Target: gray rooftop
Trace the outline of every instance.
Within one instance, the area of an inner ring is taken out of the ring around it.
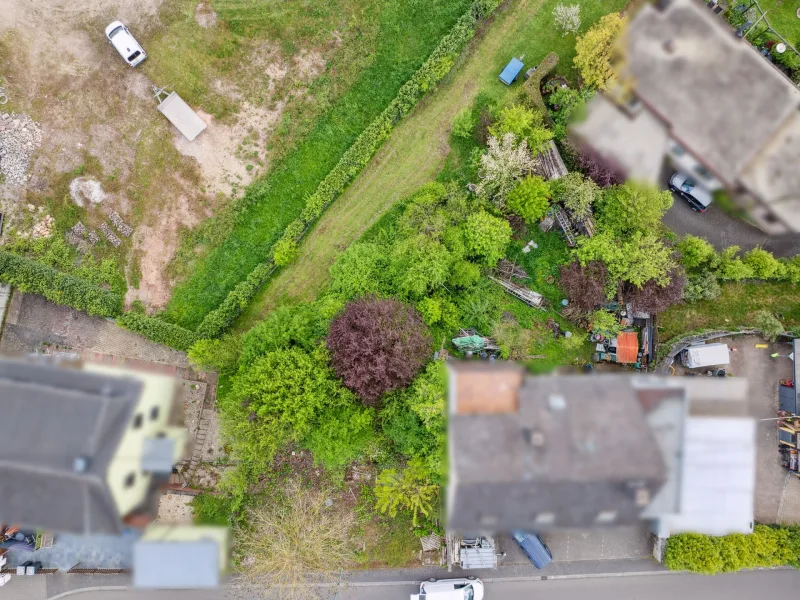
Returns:
[[[518,391],[518,410],[489,414],[476,414],[474,397],[470,401],[469,414],[458,414],[458,380],[462,373],[458,367],[450,372],[455,374],[449,430],[451,482],[448,491],[448,527],[457,530],[565,527],[591,526],[601,511],[615,511],[614,524],[633,522],[664,480],[666,468],[659,446],[647,420],[649,408],[642,403],[628,376],[552,376],[526,377]],[[553,514],[553,522],[542,522],[542,515]]]
[[[5,359],[0,359],[0,491],[0,522],[78,533],[121,533],[123,525],[106,485],[106,472],[141,392],[142,384],[133,379],[92,374],[83,371]]]
[[[702,160],[728,184],[733,184],[743,169],[800,107],[800,92],[777,70],[744,41],[736,38],[730,26],[698,2],[691,0],[674,0],[663,12],[646,3],[633,18],[628,31],[628,65],[635,82],[635,93],[645,105],[668,124],[674,137]]]

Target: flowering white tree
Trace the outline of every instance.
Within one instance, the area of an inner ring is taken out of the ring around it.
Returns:
[[[536,163],[532,157],[526,140],[517,143],[514,133],[507,133],[499,140],[493,136],[489,137],[487,153],[481,156],[481,167],[479,174],[481,180],[476,190],[479,195],[488,195],[500,209],[505,208],[505,196],[516,184],[519,179],[532,171]]]
[[[567,5],[560,3],[554,9],[553,14],[554,20],[557,28],[562,32],[562,37],[571,34],[577,34],[580,27],[580,8],[579,4]]]

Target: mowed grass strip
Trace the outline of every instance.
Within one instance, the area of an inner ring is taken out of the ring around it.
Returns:
[[[297,217],[305,201],[360,133],[394,97],[401,86],[422,63],[468,5],[468,0],[434,0],[423,2],[408,0],[386,0],[381,10],[378,46],[372,63],[354,85],[316,122],[303,142],[276,165],[267,176],[251,185],[246,194],[247,201],[230,235],[196,264],[195,270],[187,280],[177,286],[164,315],[165,319],[190,328],[196,327],[205,315],[220,304],[228,292],[258,264],[266,259],[268,251],[290,221]]]
[[[766,310],[776,314],[787,329],[800,326],[800,287],[786,283],[730,283],[722,286],[721,296],[717,300],[675,305],[658,316],[659,336],[664,343],[686,332],[702,329],[720,329],[755,326],[755,313],[760,310]]]
[[[497,100],[517,91],[521,82],[509,88],[499,82],[498,75],[512,56],[524,55],[526,67],[535,65],[552,50],[560,55],[560,63],[555,72],[575,79],[573,64],[575,36],[562,36],[554,29],[552,12],[558,0],[512,0],[509,4],[499,9],[495,17],[473,41],[451,73],[434,93],[423,100],[407,119],[397,127],[377,155],[345,192],[326,212],[301,245],[298,257],[269,283],[237,324],[237,329],[246,330],[277,306],[311,300],[330,283],[328,269],[338,255],[360,236],[390,207],[425,183],[434,179],[444,166],[450,152],[449,137],[454,118],[462,109],[470,107],[478,93],[484,93]],[[583,32],[605,14],[622,9],[626,3],[622,0],[603,1],[580,0]]]

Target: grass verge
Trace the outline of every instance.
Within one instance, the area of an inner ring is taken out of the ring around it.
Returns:
[[[660,315],[658,321],[660,339],[671,340],[685,332],[703,329],[722,329],[728,327],[743,327],[756,326],[754,319],[757,310],[769,310],[777,315],[786,328],[800,326],[800,288],[791,284],[783,283],[730,283],[723,286],[720,298],[712,301],[704,301],[691,304],[687,303],[675,305]]]

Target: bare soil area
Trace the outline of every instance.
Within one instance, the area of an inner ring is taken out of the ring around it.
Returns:
[[[6,239],[31,227],[23,209],[28,204],[43,206],[53,215],[61,233],[80,221],[92,231],[107,223],[109,211],[116,211],[135,232],[118,247],[100,248],[123,265],[128,281],[127,305],[139,299],[151,310],[165,306],[174,283],[164,270],[177,248],[181,232],[194,227],[217,210],[268,166],[267,141],[272,130],[279,124],[287,98],[300,98],[310,81],[324,70],[325,60],[316,52],[298,49],[295,56],[286,58],[274,41],[250,40],[235,68],[212,81],[201,80],[208,72],[203,64],[180,64],[187,40],[194,35],[213,36],[222,25],[208,0],[195,5],[185,0],[3,0],[0,24],[0,86],[5,88],[10,99],[2,111],[29,115],[42,129],[42,142],[30,161],[28,182],[17,186],[0,180],[0,207],[6,218]],[[157,110],[152,85],[172,86],[183,95],[191,94],[199,87],[207,87],[225,106],[192,105],[209,126],[194,142],[187,142]],[[135,69],[129,68],[105,38],[104,27],[117,18],[125,23],[149,53],[148,59]],[[103,187],[102,205],[86,202],[76,208],[70,197],[70,184],[77,178],[91,177]],[[190,6],[188,21],[176,21],[176,14]],[[151,81],[152,73],[159,73],[165,80]],[[182,80],[193,79],[194,88]]]

